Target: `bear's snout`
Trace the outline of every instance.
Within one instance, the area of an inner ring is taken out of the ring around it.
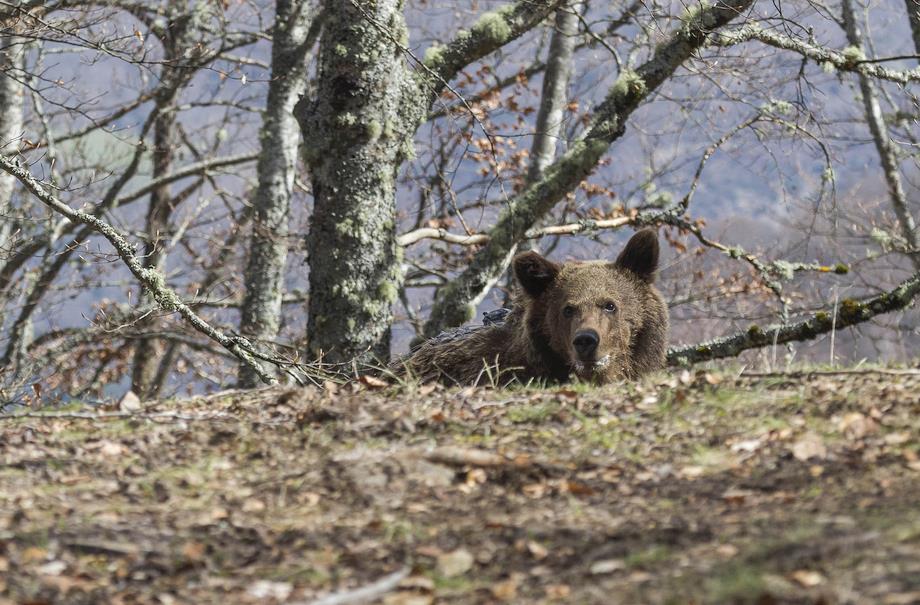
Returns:
[[[598,333],[592,329],[577,332],[572,342],[574,349],[580,360],[585,361],[591,361],[594,357],[600,341]]]

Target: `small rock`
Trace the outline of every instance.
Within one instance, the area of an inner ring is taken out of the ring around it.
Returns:
[[[119,401],[117,405],[118,410],[124,412],[134,412],[140,410],[142,407],[141,401],[133,391],[129,390]]]

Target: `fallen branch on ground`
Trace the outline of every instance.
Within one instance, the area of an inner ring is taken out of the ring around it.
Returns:
[[[504,455],[477,448],[465,448],[445,446],[436,448],[424,454],[424,459],[430,462],[450,466],[467,466],[485,468],[513,468],[517,469],[538,468],[546,470],[567,470],[558,464],[544,460],[538,459],[526,454]]]
[[[409,573],[409,568],[403,568],[370,584],[353,590],[334,593],[325,597],[309,602],[292,603],[291,605],[347,605],[374,602],[387,593],[397,588],[399,584]]]

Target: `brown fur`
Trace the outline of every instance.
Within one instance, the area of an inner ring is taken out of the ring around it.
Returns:
[[[423,381],[440,380],[449,384],[506,383],[513,377],[525,383],[531,379],[562,382],[575,378],[601,383],[624,378],[632,379],[664,366],[668,323],[667,307],[653,284],[659,258],[657,236],[651,229],[635,234],[615,262],[597,261],[556,264],[533,252],[525,252],[515,257],[513,264],[517,285],[512,311],[503,324],[463,329],[434,338],[424,343],[407,357],[392,364],[395,372],[413,376]],[[587,358],[580,356],[574,343],[577,337],[587,333],[595,334],[597,340],[596,349]]]

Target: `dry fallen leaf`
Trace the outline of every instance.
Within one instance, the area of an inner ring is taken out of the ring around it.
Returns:
[[[439,555],[437,559],[437,568],[440,574],[448,578],[462,575],[471,569],[474,562],[474,556],[468,551],[462,548],[451,552]]]
[[[564,481],[560,491],[577,496],[586,496],[593,495],[596,491],[591,487],[584,483],[576,481]]]
[[[799,570],[791,573],[791,578],[799,584],[804,587],[810,588],[821,584],[824,580],[821,574],[817,572],[808,570]]]
[[[527,549],[533,557],[537,560],[542,560],[548,556],[548,550],[543,546],[537,542],[533,541],[527,541]]]
[[[65,562],[58,560],[54,560],[40,566],[37,570],[39,574],[53,576],[61,575],[67,568],[67,564]]]
[[[399,582],[399,588],[405,590],[413,590],[419,592],[433,592],[435,588],[435,583],[431,578],[421,575],[413,575],[405,578]]]
[[[705,469],[700,466],[686,466],[679,470],[679,473],[682,477],[690,479],[699,477],[703,475]]]
[[[197,541],[188,541],[183,545],[182,552],[183,556],[189,561],[194,562],[199,562],[203,560],[206,550],[205,544]]]
[[[806,433],[790,447],[793,455],[797,460],[804,461],[815,459],[824,459],[827,455],[827,450],[823,440],[820,436],[814,433]]]
[[[862,439],[868,435],[874,433],[878,427],[875,421],[868,417],[858,412],[853,412],[845,415],[838,425],[839,430],[848,438],[857,440]]]
[[[753,493],[752,491],[739,489],[728,489],[722,494],[722,498],[727,504],[739,505],[744,503]]]
[[[263,512],[266,508],[265,502],[259,499],[254,498],[250,498],[245,500],[241,508],[242,512],[249,513],[256,513]]]
[[[384,605],[430,605],[433,601],[433,596],[426,594],[420,594],[410,591],[400,591],[386,595],[382,601]]]
[[[744,452],[754,452],[763,446],[763,441],[760,439],[752,439],[732,443],[730,450],[737,453]]]
[[[389,386],[388,382],[379,378],[369,375],[361,375],[358,379],[359,382],[366,387],[373,390],[385,388]]]
[[[125,449],[122,445],[111,441],[102,441],[99,447],[99,451],[103,456],[110,457],[118,457],[124,453]]]
[[[493,585],[490,590],[493,596],[500,601],[510,602],[516,599],[517,595],[517,590],[520,580],[519,576],[516,574],[506,580]]]

